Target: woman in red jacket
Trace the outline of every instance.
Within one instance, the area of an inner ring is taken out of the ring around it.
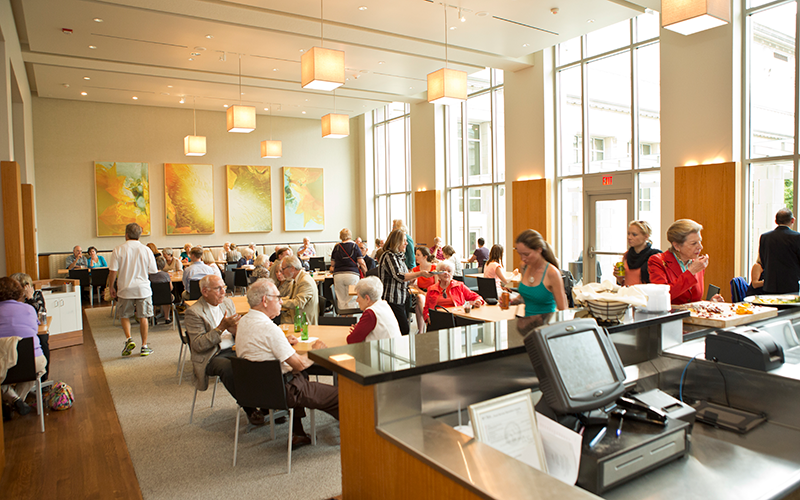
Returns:
[[[426,296],[423,312],[425,322],[429,323],[429,310],[434,309],[438,306],[448,307],[464,305],[467,301],[471,302],[473,306],[477,307],[484,304],[482,297],[467,287],[462,282],[452,279],[453,273],[453,266],[451,262],[447,261],[437,263],[438,281],[429,287]]]
[[[703,300],[704,284],[704,272],[709,263],[708,255],[701,255],[702,247],[702,238],[700,232],[704,227],[691,219],[681,219],[672,223],[667,232],[667,239],[671,245],[670,249],[662,253],[651,256],[648,261],[648,267],[651,283],[670,285],[671,304],[683,304]],[[718,294],[711,299],[719,302],[723,301],[723,297]]]

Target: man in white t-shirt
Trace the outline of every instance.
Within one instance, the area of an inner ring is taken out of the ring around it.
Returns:
[[[142,231],[142,227],[135,223],[131,223],[126,226],[126,242],[114,249],[109,260],[109,273],[107,285],[110,290],[112,297],[118,298],[117,309],[126,338],[125,345],[122,352],[122,356],[129,356],[135,347],[135,343],[131,337],[131,331],[130,318],[134,316],[134,310],[139,322],[142,344],[140,352],[140,356],[149,356],[153,351],[147,344],[148,326],[148,318],[153,317],[152,290],[150,284],[149,275],[158,272],[153,251],[138,241]],[[116,279],[117,283],[116,289],[112,286]]]
[[[250,311],[239,321],[236,337],[236,355],[247,360],[256,361],[280,360],[285,384],[288,406],[294,410],[292,446],[301,446],[310,443],[310,439],[303,430],[301,419],[305,416],[304,408],[318,409],[326,412],[338,420],[339,416],[337,388],[330,385],[308,381],[306,374],[301,372],[314,364],[308,358],[299,356],[291,345],[298,342],[294,336],[286,336],[280,328],[271,320],[281,313],[281,298],[275,285],[270,279],[259,279],[248,288],[247,295]],[[325,348],[325,344],[318,340],[311,348],[315,349]]]

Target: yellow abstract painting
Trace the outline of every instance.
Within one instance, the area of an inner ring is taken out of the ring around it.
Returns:
[[[97,236],[124,236],[126,224],[137,222],[143,229],[143,235],[149,235],[151,230],[150,217],[149,190],[149,172],[147,163],[99,162],[95,162],[95,183],[96,205]]]
[[[284,231],[293,231],[324,230],[324,193],[323,168],[291,167],[283,167],[284,219]]]
[[[195,164],[179,164],[165,163],[166,235],[181,234],[211,234],[215,233],[213,178],[213,165]]]
[[[232,233],[253,232],[272,232],[271,187],[271,170],[269,166],[226,165],[226,174],[228,217],[228,231]]]

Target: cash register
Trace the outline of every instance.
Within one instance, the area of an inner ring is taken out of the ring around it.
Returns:
[[[694,420],[694,409],[657,390],[640,395],[626,395],[624,366],[607,332],[592,319],[580,319],[537,328],[525,337],[525,345],[539,381],[539,387],[543,396],[537,410],[567,426],[584,428],[578,486],[599,494],[685,455],[689,449],[689,437]]]

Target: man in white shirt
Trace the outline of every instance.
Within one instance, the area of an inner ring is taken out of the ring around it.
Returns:
[[[200,247],[193,247],[190,251],[190,264],[184,268],[182,280],[184,287],[184,291],[182,295],[184,300],[190,300],[190,281],[197,281],[208,275],[214,275],[218,274],[219,270],[218,268],[216,274],[213,269],[202,261],[203,249]]]
[[[252,361],[280,360],[286,388],[288,406],[294,409],[292,446],[301,446],[310,443],[310,439],[302,429],[302,419],[305,415],[304,408],[318,409],[326,412],[338,420],[339,416],[338,403],[338,390],[335,386],[308,381],[306,375],[302,372],[314,363],[307,358],[299,356],[291,345],[298,342],[294,336],[286,336],[280,328],[271,320],[281,312],[281,299],[275,284],[270,279],[259,279],[248,288],[247,297],[251,309],[239,323],[236,338],[236,356]],[[327,347],[319,339],[311,348],[318,349]]]
[[[140,332],[142,343],[140,355],[145,356],[152,354],[153,350],[147,344],[148,328],[148,318],[153,316],[152,291],[148,275],[158,272],[153,252],[147,247],[138,241],[142,231],[142,227],[135,223],[131,223],[126,226],[126,242],[114,249],[109,260],[109,273],[107,285],[112,297],[118,298],[118,304],[117,309],[126,339],[122,356],[129,356],[135,347],[135,343],[131,337],[131,331],[130,318],[135,314],[139,320]],[[112,285],[117,281],[116,290]]]

